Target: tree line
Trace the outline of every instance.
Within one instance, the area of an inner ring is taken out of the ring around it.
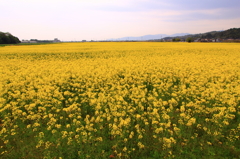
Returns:
[[[194,41],[193,38],[189,37],[183,40],[184,41],[189,42],[193,42]],[[172,41],[174,42],[178,42],[182,40],[179,38],[173,38]]]
[[[15,44],[20,43],[20,40],[16,37],[9,33],[0,32],[0,44]]]

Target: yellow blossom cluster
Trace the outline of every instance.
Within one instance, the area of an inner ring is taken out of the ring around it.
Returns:
[[[239,144],[240,124],[240,48],[239,44],[210,43],[149,43],[145,42],[114,43],[92,43],[65,43],[44,45],[8,46],[0,47],[0,155],[4,158],[15,156],[25,158],[31,158],[36,153],[42,157],[53,158],[93,158],[97,156],[101,158],[107,158],[111,155],[120,158],[138,158],[138,156],[158,155],[158,157],[179,155],[193,146],[202,151],[211,151],[201,145],[225,149],[223,145],[233,147],[231,152],[237,151],[235,147]],[[31,149],[32,154],[26,153]]]

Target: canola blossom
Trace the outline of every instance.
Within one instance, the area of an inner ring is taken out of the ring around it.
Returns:
[[[240,154],[239,142],[240,125],[240,45],[236,43],[169,43],[147,42],[108,42],[104,43],[90,42],[88,43],[64,43],[43,45],[7,46],[0,48],[0,158],[7,158],[148,158],[182,158],[186,157],[195,158],[199,156],[208,157],[238,158]]]

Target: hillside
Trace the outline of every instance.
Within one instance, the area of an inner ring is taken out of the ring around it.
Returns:
[[[223,31],[214,31],[203,33],[195,34],[191,34],[183,36],[169,37],[162,38],[165,40],[169,40],[174,38],[187,39],[189,37],[193,38],[194,39],[202,38],[203,39],[240,39],[240,28],[233,28]]]
[[[20,40],[16,37],[9,33],[0,32],[0,44],[15,44],[20,43]]]

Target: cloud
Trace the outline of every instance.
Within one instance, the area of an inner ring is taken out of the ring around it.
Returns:
[[[47,39],[47,37],[60,35],[57,37],[66,39],[75,36],[86,39],[91,38],[116,38],[126,36],[139,36],[147,34],[156,34],[165,33],[169,34],[194,31],[197,32],[202,29],[221,28],[227,26],[240,26],[240,17],[239,13],[240,7],[240,0],[231,0],[230,2],[226,0],[203,0],[199,1],[187,0],[123,0],[51,0],[36,0],[32,1],[28,0],[0,0],[0,17],[1,21],[4,25],[1,26],[2,31],[7,31],[26,37]],[[204,26],[208,24],[208,27]]]
[[[215,9],[211,9],[195,10],[178,11],[180,12],[173,11],[171,12],[176,14],[170,14],[165,16],[164,19],[161,15],[159,16],[163,19],[161,20],[167,21],[182,22],[187,21],[204,20],[217,20],[221,19],[223,20],[240,18],[239,14],[238,13],[238,9],[232,9],[219,8]]]

